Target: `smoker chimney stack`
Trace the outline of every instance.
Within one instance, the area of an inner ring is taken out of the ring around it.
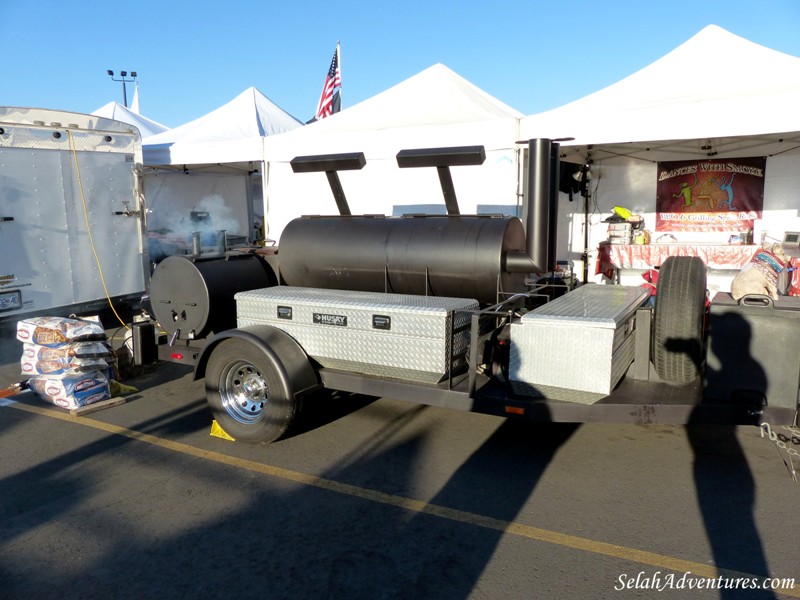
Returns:
[[[531,272],[540,273],[554,270],[556,258],[556,226],[558,189],[555,184],[558,180],[559,166],[559,145],[548,139],[533,139],[529,141],[528,158],[528,174],[525,204],[523,208],[523,220],[525,224],[526,240],[526,250],[524,254],[519,252],[509,253],[506,257],[505,268],[507,272]]]

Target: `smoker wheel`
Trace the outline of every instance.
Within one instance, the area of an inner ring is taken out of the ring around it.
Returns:
[[[268,443],[276,440],[284,434],[298,411],[298,401],[288,392],[291,388],[284,375],[263,350],[247,340],[234,338],[222,341],[212,352],[209,358],[205,378],[206,397],[214,417],[222,428],[235,439],[250,443]]]
[[[659,270],[653,331],[653,363],[657,374],[665,382],[678,385],[689,384],[697,378],[702,360],[702,348],[705,307],[706,268],[701,258],[695,257],[668,257]]]

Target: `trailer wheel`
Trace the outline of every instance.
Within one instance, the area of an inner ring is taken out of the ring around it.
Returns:
[[[669,257],[664,262],[659,271],[656,293],[655,313],[653,331],[653,362],[657,374],[665,382],[678,385],[690,383],[697,378],[701,366],[705,305],[706,279],[706,266],[699,257]]]
[[[205,376],[206,397],[212,413],[220,426],[236,440],[257,444],[275,441],[283,435],[299,410],[299,402],[291,391],[290,383],[275,363],[261,348],[244,339],[231,338],[223,340],[213,350],[208,360]]]

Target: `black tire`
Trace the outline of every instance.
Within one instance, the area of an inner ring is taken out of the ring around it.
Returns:
[[[661,380],[671,384],[681,385],[690,383],[698,377],[701,367],[705,312],[706,284],[706,266],[699,257],[668,257],[660,267],[656,289],[655,313],[653,329],[653,363],[657,374]]]
[[[233,338],[221,341],[211,352],[205,372],[205,385],[207,401],[214,417],[223,430],[238,441],[257,444],[269,443],[278,439],[284,434],[299,411],[299,401],[292,392],[290,384],[279,365],[258,346],[244,339]]]

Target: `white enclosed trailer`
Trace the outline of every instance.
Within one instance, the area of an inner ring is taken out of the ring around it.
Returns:
[[[0,107],[0,321],[38,314],[66,314],[72,312],[141,301],[149,276],[148,262],[143,240],[145,210],[140,181],[142,159],[140,134],[135,127],[118,121],[84,114],[37,108]]]

